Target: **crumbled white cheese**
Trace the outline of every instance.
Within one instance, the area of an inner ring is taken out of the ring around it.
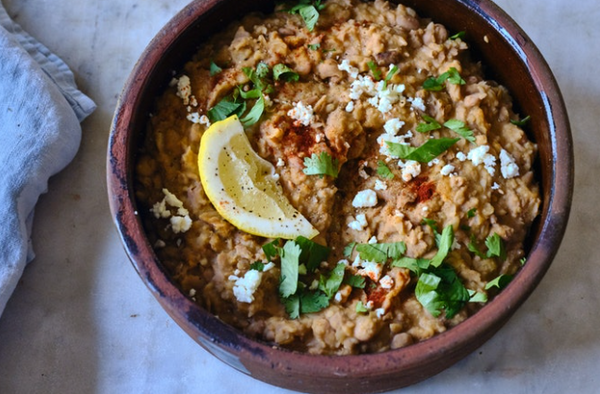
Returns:
[[[363,231],[366,226],[367,228],[368,224],[365,214],[358,214],[357,216],[356,214],[356,219],[352,221],[348,224],[348,227],[354,230],[359,231]]]
[[[502,176],[506,179],[512,178],[518,176],[519,176],[519,168],[514,159],[506,150],[502,149],[500,153],[501,170]]]
[[[377,318],[382,318],[385,314],[385,309],[383,308],[376,308],[375,311]]]
[[[356,79],[358,75],[359,71],[359,69],[351,65],[350,66],[349,60],[345,59],[338,66],[339,70],[348,72],[348,73],[351,77]]]
[[[467,157],[475,165],[484,164],[485,168],[490,175],[494,175],[495,171],[496,159],[493,155],[489,154],[488,152],[490,148],[488,145],[482,145],[478,147],[471,149]]]
[[[296,102],[298,103],[294,103],[294,108],[288,111],[287,115],[293,119],[299,121],[303,126],[308,126],[314,121],[313,109],[311,105],[305,105],[301,102]]]
[[[389,149],[387,142],[397,143],[405,145],[410,145],[405,140],[412,138],[413,135],[411,131],[409,131],[405,134],[400,136],[391,134],[386,132],[381,134],[377,139],[377,141],[380,147],[379,153],[386,156],[391,157],[397,158],[396,156],[392,155]]]
[[[207,125],[205,126],[210,127],[211,123],[209,119],[206,115],[201,115],[197,112],[193,112],[193,113],[188,114],[186,118],[193,123]]]
[[[467,157],[463,152],[459,151],[458,153],[457,151],[456,157],[459,161],[463,162],[468,159],[467,158]]]
[[[184,105],[190,105],[191,87],[191,82],[189,77],[183,74],[177,81],[177,91],[176,95],[182,99]]]
[[[497,183],[495,181],[491,188],[492,190],[496,190],[500,189],[500,185]]]
[[[405,122],[397,118],[393,118],[388,120],[387,120],[385,124],[384,125],[384,129],[386,133],[391,135],[393,136],[397,135],[400,129],[404,126]]]
[[[382,288],[387,289],[391,289],[394,285],[394,280],[388,275],[384,275],[379,281],[380,284]]]
[[[377,192],[378,191],[386,190],[388,186],[387,185],[385,182],[379,179],[376,179],[375,182],[374,188]]]
[[[277,167],[281,167],[285,166],[285,163],[282,158],[278,158],[276,165]]]
[[[190,292],[188,293],[190,297],[194,297],[195,296],[197,292],[196,289],[192,288],[188,291]]]
[[[447,176],[451,174],[454,171],[455,167],[451,164],[446,164],[445,167],[444,165],[440,171],[440,172],[443,176]]]
[[[354,198],[352,202],[353,207],[358,208],[372,207],[377,205],[377,196],[376,192],[370,189],[366,189],[358,192]]]
[[[360,177],[364,179],[368,179],[369,177],[364,168],[365,168],[367,164],[366,161],[361,161],[359,164],[358,169],[358,173]]]
[[[372,236],[368,241],[369,244],[376,244],[378,241],[376,237],[377,236]]]
[[[433,159],[427,163],[428,165],[428,167],[433,167],[431,166],[436,165],[440,163],[440,159],[439,158],[435,158]]]
[[[245,303],[250,303],[254,301],[254,293],[259,286],[261,282],[262,276],[262,272],[253,269],[248,271],[247,271],[243,277],[239,277],[235,275],[230,275],[228,280],[234,281],[233,293],[238,301]]]
[[[414,97],[416,98],[408,98],[407,100],[411,103],[411,107],[414,109],[417,109],[422,111],[426,111],[426,108],[423,99],[419,97]]]
[[[184,216],[171,216],[170,221],[172,229],[174,233],[183,233],[189,230],[191,227],[192,222],[190,217],[188,215]]]
[[[421,165],[418,161],[409,160],[405,162],[399,161],[398,165],[402,168],[402,172],[401,176],[404,181],[407,182],[416,177],[421,173]]]
[[[347,112],[352,112],[354,109],[354,103],[355,102],[351,101],[346,105],[345,110]]]
[[[382,274],[383,266],[384,265],[369,261],[362,261],[361,266],[363,267],[357,271],[357,274],[361,276],[366,276],[375,282],[379,281]]]
[[[160,202],[155,203],[150,210],[157,219],[162,218],[170,218],[170,221],[173,232],[178,233],[182,233],[188,231],[191,227],[192,222],[189,216],[189,211],[183,206],[183,202],[181,201],[167,189],[163,188],[162,190],[165,196]],[[173,215],[167,206],[174,208],[177,208],[177,213]]]
[[[394,85],[386,84],[385,81],[374,82],[370,76],[366,76],[358,75],[356,79],[352,82],[349,95],[350,99],[355,100],[359,99],[364,94],[370,97],[366,101],[381,112],[386,113],[390,111],[393,105],[400,101],[403,97],[402,94],[406,88],[404,84]]]

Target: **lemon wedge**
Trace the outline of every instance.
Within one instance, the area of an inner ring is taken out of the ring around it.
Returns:
[[[252,148],[239,119],[236,115],[212,124],[203,135],[201,139],[198,160],[199,173],[204,190],[208,198],[223,218],[239,229],[251,234],[271,238],[279,238],[291,239],[301,236],[311,239],[319,233],[304,216],[293,207],[285,196],[281,187],[277,181],[278,177],[272,164],[260,157]]]

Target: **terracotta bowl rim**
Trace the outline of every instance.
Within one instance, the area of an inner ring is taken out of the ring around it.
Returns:
[[[507,288],[481,310],[456,327],[425,341],[402,348],[381,353],[341,356],[326,356],[292,352],[250,339],[236,329],[224,323],[192,302],[171,282],[144,235],[144,230],[137,213],[131,178],[127,173],[127,166],[131,158],[125,146],[135,131],[130,129],[139,93],[149,81],[154,66],[148,60],[161,58],[170,46],[190,29],[209,8],[223,0],[204,1],[196,0],[188,5],[165,25],[144,51],[129,78],[119,100],[111,128],[107,165],[108,189],[111,212],[129,258],[143,280],[164,307],[194,339],[207,345],[212,353],[219,353],[219,348],[238,358],[273,366],[274,362],[278,363],[274,368],[313,374],[317,372],[324,376],[382,376],[390,374],[390,369],[380,370],[383,362],[397,372],[424,366],[434,358],[450,357],[480,336],[491,337],[527,298],[545,274],[553,259],[566,229],[572,199],[574,174],[571,132],[565,106],[557,83],[548,65],[536,47],[516,23],[503,11],[490,0],[455,0],[473,11],[479,19],[501,34],[511,45],[516,53],[528,66],[536,87],[541,93],[545,102],[552,149],[552,166],[550,200],[539,236],[531,246],[527,262]],[[316,360],[323,360],[317,369],[313,368]],[[154,258],[140,258],[141,254]],[[238,369],[245,370],[241,364]]]

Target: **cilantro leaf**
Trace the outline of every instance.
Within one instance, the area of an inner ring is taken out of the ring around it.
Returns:
[[[519,260],[521,265],[521,266],[525,265],[525,264],[527,261],[526,257],[524,257]]]
[[[373,75],[374,79],[377,81],[381,80],[381,70],[379,70],[376,64],[372,60],[367,63],[367,65]]]
[[[465,123],[457,119],[451,119],[444,123],[444,126],[452,130],[463,137],[470,142],[475,143],[475,138],[472,130],[466,127]]]
[[[511,123],[517,126],[522,127],[526,125],[529,121],[531,118],[529,115],[524,118],[520,120],[510,120]]]
[[[297,295],[292,295],[292,296],[282,299],[282,303],[283,303],[286,311],[291,319],[296,319],[299,317],[300,313],[300,297]]]
[[[356,245],[356,249],[359,255],[362,260],[370,261],[380,263],[384,263],[389,259],[399,259],[406,250],[406,246],[404,242],[395,242],[393,243],[388,243],[360,244]]]
[[[459,38],[463,40],[466,34],[466,31],[461,31],[449,37],[450,40],[455,40]]]
[[[485,293],[481,292],[477,292],[473,290],[467,289],[470,297],[468,302],[480,302],[484,303],[488,301],[487,295]]]
[[[394,74],[398,71],[398,67],[396,65],[392,65],[392,66],[389,70],[385,78],[384,77],[383,89],[385,90],[387,87],[388,82],[390,81]]]
[[[320,43],[316,43],[314,44],[309,44],[307,45],[309,49],[317,51],[320,47]]]
[[[380,161],[377,162],[378,167],[377,168],[377,174],[383,178],[386,179],[390,180],[394,178],[394,175],[385,162],[384,162],[380,160]]]
[[[271,261],[277,257],[280,253],[281,248],[280,246],[281,240],[282,239],[278,238],[271,242],[267,243],[262,246],[262,248],[268,260]]]
[[[350,275],[344,282],[354,288],[358,288],[363,289],[365,286],[366,281],[365,277],[358,275]]]
[[[242,86],[238,86],[239,95],[244,99],[255,99],[260,98],[262,94],[260,89],[256,88],[251,90],[245,91],[243,90]]]
[[[295,72],[290,68],[284,64],[276,64],[273,68],[273,76],[274,80],[282,80],[288,82],[295,82],[299,80],[299,74]]]
[[[418,147],[412,147],[408,145],[386,141],[389,148],[390,153],[394,156],[407,160],[414,160],[423,163],[427,163],[445,151],[461,139],[459,138],[454,139],[446,138],[440,138],[438,139],[429,139],[422,145]]]
[[[470,298],[469,293],[461,282],[453,268],[446,265],[444,265],[435,269],[430,272],[424,273],[420,276],[415,289],[415,294],[417,299],[423,306],[427,310],[435,317],[439,316],[444,309],[447,320],[455,316]]]
[[[286,298],[296,293],[298,286],[299,264],[299,259],[301,252],[300,247],[293,241],[289,241],[280,249],[281,265],[281,278],[279,287],[279,291],[282,297]]]
[[[343,251],[344,256],[347,258],[348,258],[351,256],[354,249],[357,243],[356,242],[352,242],[346,246]]]
[[[421,222],[421,223],[426,225],[429,226],[436,234],[438,231],[437,224],[435,220],[427,218],[423,218]]]
[[[310,292],[306,291],[308,292],[303,292],[300,296],[300,313],[313,313],[318,312],[330,305],[329,304],[329,297],[321,292]]]
[[[421,123],[417,126],[416,131],[422,133],[423,133],[439,129],[441,128],[441,124],[434,118],[424,114],[422,116],[426,123]]]
[[[482,253],[476,243],[476,239],[474,234],[471,234],[470,239],[470,240],[467,246],[468,250],[474,253],[481,258],[484,259],[487,257],[483,252]]]
[[[263,272],[265,265],[262,261],[256,261],[250,265],[250,270],[255,270],[261,272]]]
[[[325,7],[325,4],[321,4],[321,0],[313,1],[312,3],[308,0],[300,0],[298,4],[290,9],[289,13],[293,14],[297,13],[301,16],[305,23],[309,31],[313,31],[314,28],[319,18],[319,11]]]
[[[502,289],[506,287],[512,280],[513,279],[513,275],[509,275],[505,274],[504,275],[500,275],[492,280],[486,284],[485,289],[487,290],[493,287],[497,287],[498,289]]]
[[[447,255],[451,248],[454,241],[454,237],[453,228],[450,224],[443,229],[440,239],[438,247],[438,251],[434,257],[431,260],[430,264],[434,267],[439,267],[447,256]]]
[[[506,252],[503,240],[497,233],[492,234],[494,235],[486,237],[485,243],[488,248],[487,256],[489,257],[498,256],[501,260],[505,260],[507,256],[506,257]]]
[[[429,268],[430,264],[430,260],[421,258],[411,258],[406,256],[399,259],[392,261],[391,265],[394,267],[410,269],[409,270],[418,276],[425,270]]]
[[[240,103],[233,101],[230,97],[225,97],[220,101],[212,108],[207,112],[207,116],[212,123],[225,119],[234,114],[239,116],[242,112],[243,113],[246,107],[245,103]]]
[[[431,91],[441,91],[444,87],[444,83],[447,81],[453,84],[460,85],[464,85],[466,82],[463,80],[458,71],[455,67],[451,67],[450,69],[436,78],[432,77],[428,78],[423,84],[423,89]]]
[[[339,262],[336,267],[332,270],[328,276],[322,274],[319,279],[319,289],[324,293],[330,298],[332,298],[338,290],[344,278],[345,268],[345,264]]]
[[[298,236],[294,241],[298,244],[302,251],[299,260],[302,263],[306,264],[307,270],[312,273],[322,262],[327,260],[331,249],[327,247],[314,242],[302,236]]]
[[[262,95],[256,101],[250,111],[242,118],[240,120],[245,127],[248,127],[258,122],[264,111],[265,105],[265,101]]]
[[[368,308],[366,308],[362,302],[363,301],[358,301],[355,309],[356,313],[366,313],[369,311]]]
[[[211,61],[209,70],[210,76],[213,76],[221,72],[222,72],[222,68],[215,64],[214,61]]]
[[[325,152],[321,152],[318,157],[314,152],[311,157],[312,158],[304,157],[304,163],[305,167],[303,170],[304,173],[308,175],[320,175],[322,178],[324,175],[328,175],[334,178],[338,177],[339,169],[339,162],[337,159],[333,159],[329,154]]]
[[[473,218],[476,214],[476,210],[477,212],[476,208],[474,208],[470,209],[467,213],[467,217],[469,218]]]

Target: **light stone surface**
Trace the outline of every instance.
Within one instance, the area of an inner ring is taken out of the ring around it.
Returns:
[[[33,242],[37,258],[28,266],[0,321],[0,393],[281,393],[290,392],[261,383],[226,366],[202,349],[169,318],[142,283],[124,252],[108,211],[105,180],[105,163],[108,134],[117,98],[134,63],[150,39],[188,1],[179,0],[1,0],[12,17],[71,66],[81,88],[97,102],[98,110],[83,123],[83,144],[72,165],[50,180],[49,192],[40,199],[35,215]],[[555,262],[533,295],[498,334],[467,358],[437,376],[400,392],[405,393],[597,393],[600,385],[600,291],[600,247],[600,210],[598,206],[600,163],[600,139],[598,111],[600,107],[600,8],[596,0],[497,0],[498,5],[511,15],[534,41],[555,73],[568,107],[572,125],[576,163],[575,193],[569,228]]]

